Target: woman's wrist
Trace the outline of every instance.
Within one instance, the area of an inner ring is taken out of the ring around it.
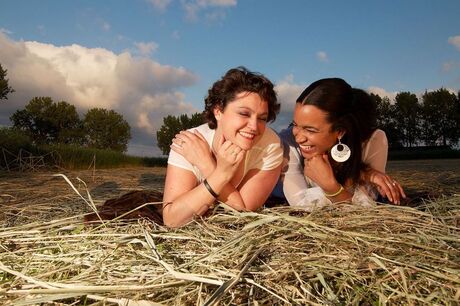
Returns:
[[[326,197],[335,197],[339,195],[345,190],[343,186],[340,184],[338,184],[334,187],[328,188],[326,189],[322,188],[323,191]]]
[[[211,160],[205,164],[203,162],[203,164],[199,166],[197,164],[197,167],[201,173],[202,173],[204,177],[207,177],[213,173],[216,168],[216,164],[214,160]]]

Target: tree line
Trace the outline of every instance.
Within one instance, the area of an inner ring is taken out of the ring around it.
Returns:
[[[397,94],[392,104],[388,97],[381,97],[375,94],[371,94],[377,105],[377,119],[378,127],[386,132],[390,148],[396,148],[420,146],[445,146],[454,147],[458,144],[460,136],[460,90],[456,96],[443,87],[438,90],[424,93],[419,101],[416,95],[410,92],[402,92]]]

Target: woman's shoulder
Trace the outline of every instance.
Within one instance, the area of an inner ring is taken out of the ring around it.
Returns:
[[[203,134],[204,133],[208,133],[214,130],[210,129],[207,123],[205,123],[200,125],[199,126],[188,129],[186,130],[191,131],[198,130],[199,132]]]
[[[258,141],[258,146],[263,146],[261,147],[274,143],[280,144],[280,138],[278,135],[272,128],[268,127],[267,127],[264,132],[259,142]]]
[[[380,142],[387,143],[387,138],[386,134],[383,130],[379,129],[376,129],[372,134],[370,137],[368,142],[372,142],[370,141],[376,142]]]

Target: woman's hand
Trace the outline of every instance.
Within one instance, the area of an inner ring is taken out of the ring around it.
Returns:
[[[401,198],[407,198],[402,187],[398,182],[386,174],[371,168],[366,171],[364,179],[368,181],[377,187],[377,189],[382,196],[388,198],[388,200],[394,204],[400,205]]]
[[[336,179],[334,175],[332,167],[328,159],[327,153],[322,155],[316,155],[309,159],[305,159],[304,164],[304,175],[309,177],[312,180],[327,193],[332,193],[337,192],[339,184]]]
[[[206,140],[202,134],[199,131],[195,130],[193,132],[187,131],[182,131],[173,138],[172,142],[171,149],[176,152],[180,154],[189,162],[194,166],[198,168],[203,174],[209,173],[213,171],[215,167],[215,161],[212,154],[211,150]]]
[[[246,151],[242,149],[238,146],[230,141],[225,139],[223,136],[221,136],[217,146],[216,161],[216,171],[220,171],[225,175],[226,179],[230,180],[235,174],[239,166],[245,155]]]

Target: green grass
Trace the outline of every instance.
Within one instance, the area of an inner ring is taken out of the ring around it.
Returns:
[[[48,154],[52,152],[49,156],[46,163],[51,165],[54,161],[52,156],[58,156],[59,167],[60,166],[67,169],[82,169],[90,167],[95,163],[95,168],[112,168],[124,166],[145,166],[143,158],[139,157],[130,156],[120,152],[90,148],[85,148],[68,145],[52,145],[48,146],[41,146],[38,148],[42,155]]]

